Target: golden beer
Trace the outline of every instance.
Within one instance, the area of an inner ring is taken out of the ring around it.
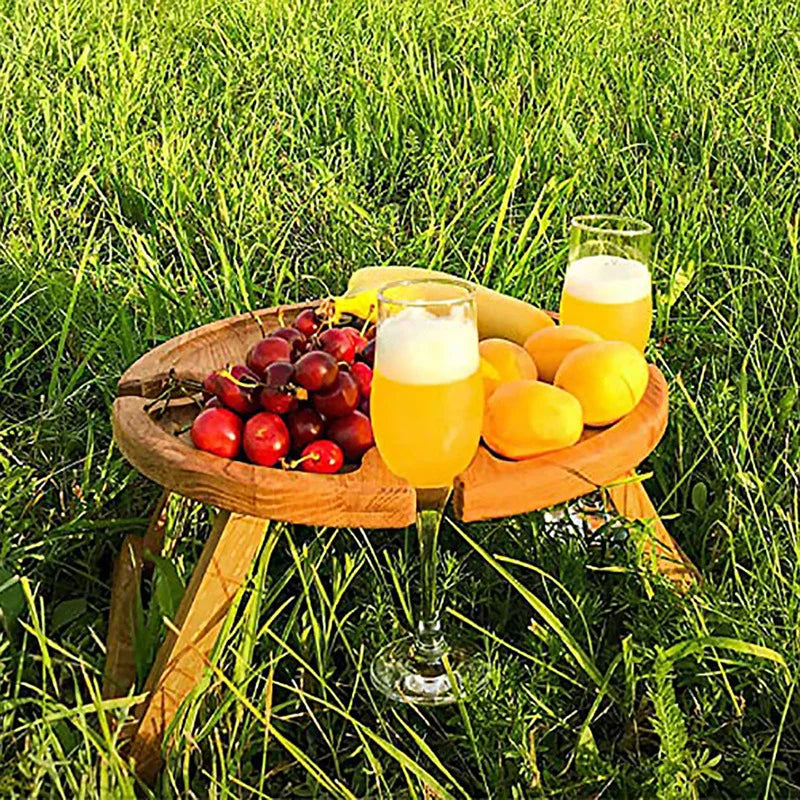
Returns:
[[[484,395],[479,356],[474,287],[452,280],[428,279],[389,284],[378,293],[378,321],[370,409],[376,447],[389,469],[417,489],[417,528],[420,550],[420,610],[414,633],[382,648],[369,668],[373,684],[385,695],[401,702],[423,705],[441,705],[454,702],[462,693],[464,675],[475,672],[474,661],[464,648],[449,648],[442,631],[436,588],[437,541],[441,520],[454,477],[468,466],[477,450],[482,426]]]
[[[482,425],[483,393],[474,306],[466,303],[449,306],[455,301],[441,294],[454,289],[446,284],[424,283],[398,287],[405,297],[379,323],[370,408],[376,446],[390,470],[418,488],[449,487],[458,473],[468,466],[477,449]],[[422,296],[411,299],[407,296],[411,289]]]
[[[484,402],[482,377],[477,371],[466,377],[447,383],[418,383],[397,381],[385,376],[377,365],[373,378],[370,409],[376,445],[390,470],[417,488],[433,488],[451,485],[455,476],[467,467],[475,454],[480,436]]]
[[[577,259],[568,266],[561,299],[560,310],[561,323],[581,326],[592,330],[605,339],[629,342],[643,352],[650,334],[652,311],[650,275],[646,265],[636,260],[609,255],[594,255]]]

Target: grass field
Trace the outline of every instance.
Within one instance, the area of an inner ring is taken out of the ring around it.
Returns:
[[[0,797],[124,798],[136,795],[131,771],[98,711],[111,564],[124,533],[142,531],[158,489],[131,470],[111,443],[109,413],[118,374],[146,348],[199,324],[245,309],[340,291],[352,269],[373,264],[431,265],[554,308],[565,261],[565,230],[570,214],[594,210],[629,212],[654,222],[657,312],[649,356],[668,376],[671,394],[670,429],[648,464],[651,491],[675,536],[704,574],[704,588],[680,599],[638,562],[635,546],[593,545],[565,528],[550,536],[541,514],[443,531],[449,626],[481,647],[490,663],[489,685],[461,706],[422,713],[385,704],[364,681],[372,653],[409,623],[395,612],[417,595],[414,540],[399,533],[276,527],[274,549],[261,557],[226,629],[217,668],[181,715],[156,797],[343,797],[652,798],[800,796],[800,414],[798,406],[800,267],[800,9],[795,0],[318,0],[160,0],[4,0],[0,5],[0,319],[4,367],[0,380]],[[175,500],[169,514],[170,567],[161,566],[139,638],[140,674],[148,669],[163,612],[169,614],[209,530],[206,510]],[[518,560],[504,567],[553,612],[588,656],[589,672],[573,659],[558,632],[469,541],[491,554]]]

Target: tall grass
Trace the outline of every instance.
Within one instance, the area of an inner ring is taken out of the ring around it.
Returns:
[[[387,263],[435,266],[553,307],[564,265],[566,220],[576,211],[609,210],[644,216],[655,223],[656,322],[650,356],[669,376],[671,407],[668,434],[646,466],[670,529],[704,574],[703,590],[679,599],[638,565],[634,547],[595,545],[534,515],[444,531],[448,623],[482,648],[490,668],[487,686],[459,707],[423,713],[387,705],[365,682],[370,657],[405,626],[416,579],[413,540],[398,533],[276,527],[228,621],[213,666],[178,718],[157,797],[485,797],[787,797],[799,794],[800,708],[797,695],[800,417],[797,398],[800,206],[800,10],[790,0],[665,0],[515,3],[510,0],[380,0],[140,2],[136,0],[7,0],[0,8],[0,319],[4,368],[0,377],[0,609],[0,797],[133,797],[136,783],[98,699],[112,557],[124,533],[143,529],[158,490],[130,469],[112,445],[108,417],[117,377],[143,350],[197,324],[245,309],[339,291],[357,266]],[[209,527],[205,510],[173,500],[166,550],[179,578],[188,576]],[[136,695],[110,709],[122,719]]]

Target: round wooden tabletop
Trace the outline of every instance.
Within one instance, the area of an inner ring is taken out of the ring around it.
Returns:
[[[165,388],[171,372],[178,378],[201,381],[210,371],[228,363],[241,363],[248,348],[263,335],[253,316],[246,314],[211,323],[176,337],[143,355],[121,377],[113,411],[114,437],[123,454],[137,470],[169,490],[230,511],[293,523],[342,527],[393,528],[409,526],[415,520],[416,496],[414,489],[389,471],[373,447],[354,471],[335,475],[320,475],[269,468],[222,458],[194,448],[188,433],[180,433],[199,410],[197,404],[187,399],[171,402],[166,412],[158,418],[144,408]],[[621,478],[638,465],[655,447],[665,431],[668,414],[668,391],[662,372],[650,365],[650,379],[643,399],[629,415],[606,429],[585,429],[581,440],[574,446],[517,462],[502,460],[481,446],[469,467],[455,479],[453,501],[456,516],[465,522],[508,516],[548,507],[576,498]],[[278,311],[287,324],[301,311],[314,303],[262,310],[255,313],[267,330],[280,326]]]

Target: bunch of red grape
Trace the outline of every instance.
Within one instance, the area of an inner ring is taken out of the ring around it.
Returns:
[[[255,464],[299,469],[314,473],[336,473],[347,463],[357,463],[374,442],[369,413],[369,403],[374,355],[374,325],[360,331],[353,327],[332,327],[324,323],[310,308],[298,314],[292,327],[281,327],[271,332],[251,347],[246,356],[245,364],[211,372],[202,383],[206,404],[191,426],[191,437],[196,447],[223,457],[236,458],[242,455]]]

